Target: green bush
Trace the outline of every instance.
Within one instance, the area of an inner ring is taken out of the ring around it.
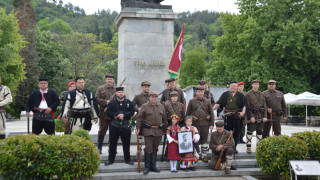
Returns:
[[[64,132],[65,130],[65,123],[64,123],[62,118],[60,119],[55,119],[55,131],[58,132]]]
[[[278,175],[282,179],[290,179],[289,160],[304,160],[309,159],[308,148],[307,144],[303,141],[297,138],[287,136],[275,136],[264,139],[261,141],[259,143],[256,150],[256,156],[257,162],[262,172],[271,175]]]
[[[100,157],[96,148],[92,142],[76,136],[65,135],[59,136],[54,136],[42,135],[38,136],[34,135],[20,135],[18,136],[10,137],[0,142],[0,176],[10,180],[23,179],[48,179],[52,178],[65,179],[72,179],[89,178],[97,172],[100,161]]]
[[[296,133],[295,132],[292,136],[302,140],[303,141],[308,145],[310,158],[313,160],[320,160],[320,132],[315,130],[311,132],[309,131],[302,132]]]
[[[81,137],[87,140],[88,140],[92,141],[91,137],[87,131],[83,129],[81,129],[74,131],[72,134],[72,135]]]

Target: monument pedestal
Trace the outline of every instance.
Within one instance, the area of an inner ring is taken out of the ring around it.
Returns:
[[[124,85],[127,98],[132,100],[135,95],[141,93],[141,82],[146,81],[152,82],[150,90],[159,93],[165,88],[165,81],[168,77],[168,73],[167,71],[170,61],[174,46],[174,21],[177,17],[177,14],[173,13],[173,11],[169,9],[153,9],[131,8],[124,8],[120,13],[115,20],[115,24],[119,27],[118,66],[118,85],[126,77]]]

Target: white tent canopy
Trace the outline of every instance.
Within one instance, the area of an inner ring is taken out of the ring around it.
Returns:
[[[320,95],[317,95],[309,92],[305,92],[298,95],[295,95],[291,93],[288,93],[284,95],[285,97],[286,104],[291,105],[306,105],[306,127],[307,125],[307,106],[320,106]]]

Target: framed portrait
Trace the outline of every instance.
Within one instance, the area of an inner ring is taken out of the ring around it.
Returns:
[[[191,130],[190,132],[182,132],[178,133],[179,149],[179,154],[192,153],[194,152],[194,148],[192,138],[193,138],[193,134]]]

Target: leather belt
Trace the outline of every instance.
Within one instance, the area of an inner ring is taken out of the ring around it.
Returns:
[[[151,128],[159,128],[159,126],[151,126]]]
[[[226,110],[226,109],[223,111],[228,112],[239,112],[239,110]]]

